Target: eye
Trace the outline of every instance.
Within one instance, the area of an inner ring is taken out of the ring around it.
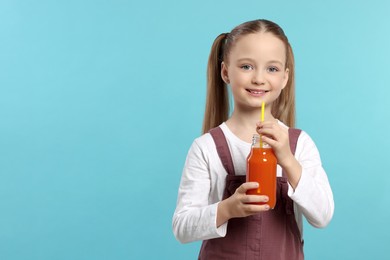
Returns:
[[[242,68],[244,70],[253,70],[253,66],[251,65],[246,65],[248,64],[240,66],[240,68]]]
[[[267,70],[270,72],[277,72],[280,70],[276,67],[272,66],[273,67],[269,67]]]

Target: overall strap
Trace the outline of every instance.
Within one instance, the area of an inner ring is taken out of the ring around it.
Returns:
[[[224,134],[221,128],[219,127],[215,127],[209,131],[216,145],[216,148],[219,156],[224,167],[228,174],[229,175],[235,175],[235,172],[233,162],[229,148]]]
[[[290,128],[288,129],[289,135],[289,140],[290,148],[292,153],[295,154],[297,143],[299,136],[302,130],[294,128]]]

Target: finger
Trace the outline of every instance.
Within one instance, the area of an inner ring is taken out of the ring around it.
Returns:
[[[279,125],[272,122],[263,122],[255,128],[259,131],[263,131],[274,132],[283,131],[283,130]]]
[[[244,183],[237,188],[236,192],[243,194],[245,194],[248,189],[257,189],[259,187],[259,183],[255,182],[247,182],[245,183]]]
[[[278,122],[277,121],[269,120],[267,121],[262,121],[264,122],[258,121],[256,124],[256,126],[260,128],[267,127],[272,127],[279,126]]]
[[[276,132],[274,129],[270,128],[259,128],[261,129],[256,129],[259,135],[267,135],[273,137],[274,137],[274,136]]]
[[[288,133],[286,130],[279,128],[263,128],[258,130],[258,133],[263,136],[267,136],[275,140],[282,141],[288,140]]]
[[[273,122],[263,122],[259,124],[256,129],[258,130],[265,131],[282,132],[288,133],[288,130],[282,127],[278,124]]]
[[[271,138],[267,136],[263,135],[261,137],[264,142],[268,144],[272,147],[275,147],[273,146],[277,145],[278,141]]]
[[[247,212],[251,214],[258,213],[256,212],[266,211],[270,209],[270,206],[267,204],[262,205],[246,204],[243,209]]]
[[[262,195],[248,195],[244,197],[242,201],[244,203],[257,203],[261,202],[263,203],[268,202],[269,199],[268,196]]]
[[[258,128],[262,128],[262,127],[264,123],[264,122],[259,121],[257,122],[256,123],[256,127]]]

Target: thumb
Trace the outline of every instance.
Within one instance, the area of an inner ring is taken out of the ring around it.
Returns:
[[[248,182],[244,183],[238,187],[236,191],[239,193],[245,194],[247,190],[252,189],[257,189],[259,187],[259,183],[255,182]]]

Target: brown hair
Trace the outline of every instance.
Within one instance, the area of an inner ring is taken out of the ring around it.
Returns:
[[[261,19],[252,21],[246,22],[236,27],[229,33],[225,33],[221,34],[214,40],[208,60],[207,75],[207,92],[206,105],[203,123],[203,133],[205,133],[228,119],[229,113],[229,101],[228,90],[226,84],[222,79],[221,74],[221,65],[222,61],[228,62],[229,53],[239,39],[246,35],[261,32],[267,32],[271,33],[284,42],[286,49],[286,62],[285,66],[289,71],[289,77],[286,86],[278,97],[273,103],[271,111],[273,116],[291,127],[295,127],[295,80],[294,59],[293,52],[287,37],[281,27],[270,21]]]

